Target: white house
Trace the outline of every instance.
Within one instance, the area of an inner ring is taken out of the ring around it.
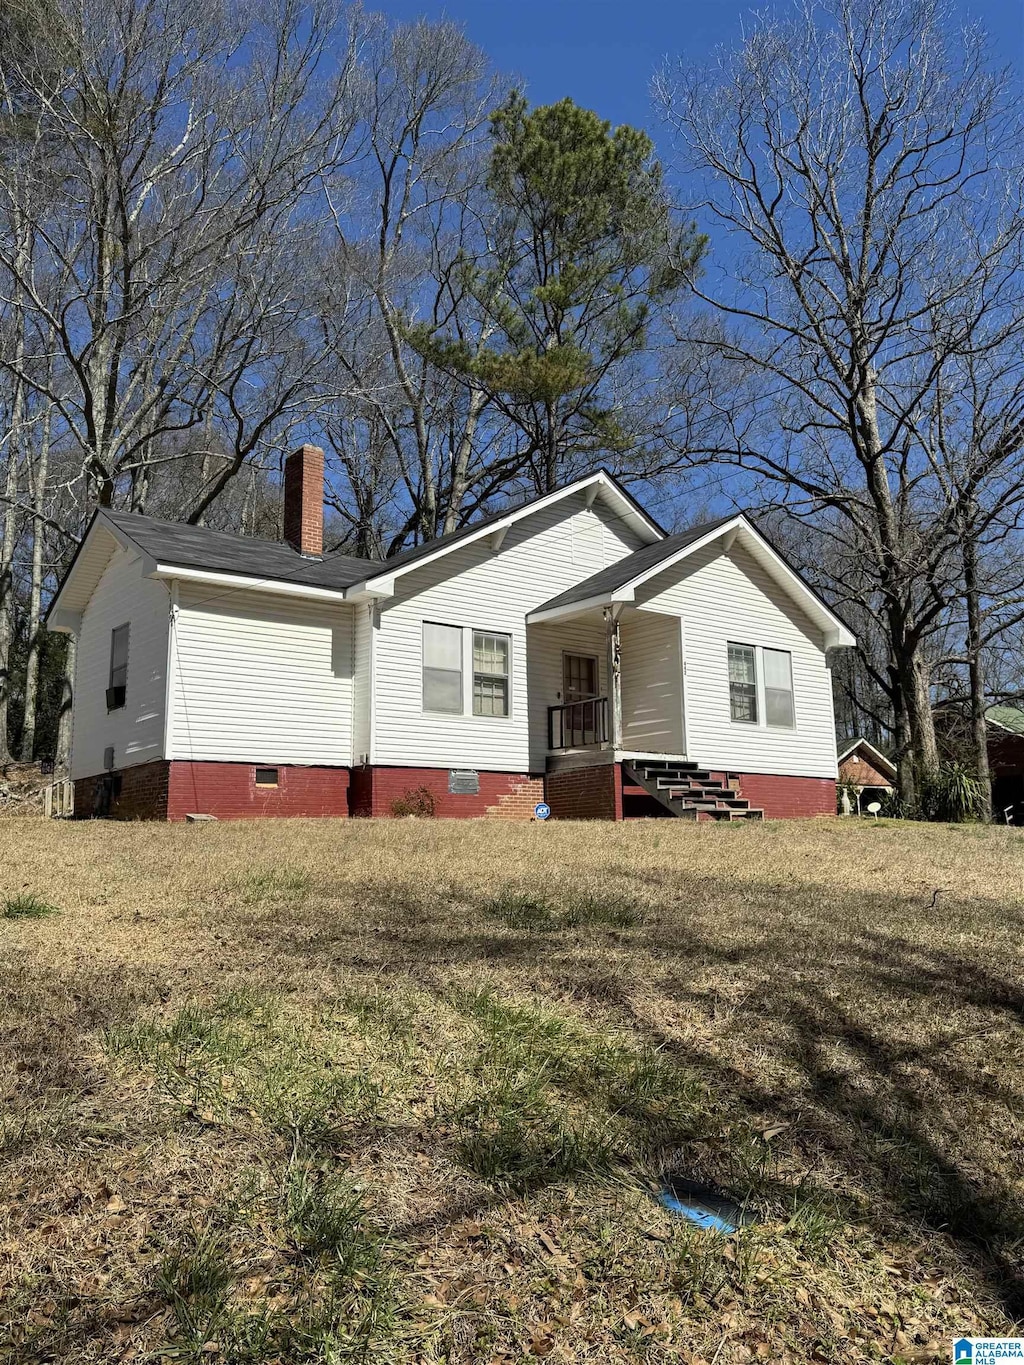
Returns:
[[[285,543],[276,543],[104,509],[97,512],[47,615],[48,627],[78,637],[71,766],[77,813],[137,817],[389,814],[412,809],[446,815],[530,817],[543,799],[555,818],[648,815],[719,819],[834,814],[837,766],[827,649],[854,643],[849,631],[743,514],[667,535],[608,472],[599,471],[533,501],[381,562],[322,552],[323,452],[306,445],[288,458],[285,480]]]

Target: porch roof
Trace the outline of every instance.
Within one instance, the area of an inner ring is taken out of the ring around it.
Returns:
[[[632,602],[639,587],[649,579],[703,547],[722,537],[726,553],[740,536],[745,547],[787,594],[797,602],[824,633],[828,646],[851,646],[857,642],[853,633],[774,547],[743,512],[704,523],[641,548],[544,603],[528,615],[528,622],[536,624],[563,619],[611,604]]]

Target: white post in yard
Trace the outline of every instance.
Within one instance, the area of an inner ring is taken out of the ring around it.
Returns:
[[[621,748],[622,738],[621,665],[621,646],[619,622],[616,608],[610,606],[603,608],[606,630],[610,723],[610,743],[613,751]]]

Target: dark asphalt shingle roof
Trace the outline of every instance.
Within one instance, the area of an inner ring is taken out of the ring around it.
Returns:
[[[529,507],[548,495],[539,495],[509,505],[490,515],[477,519],[457,530],[421,544],[398,552],[376,566],[374,573],[386,573],[396,568],[403,568],[442,547],[449,548],[490,525],[498,523],[510,515]],[[649,513],[618,483],[618,491],[635,509],[640,516],[660,533],[662,529]],[[571,483],[562,488],[573,487]]]
[[[317,560],[305,559],[285,543],[243,536],[234,533],[148,517],[134,513],[107,511],[102,514],[154,559],[173,565],[296,583],[338,591],[367,579],[403,568],[440,549],[449,549],[477,532],[540,500],[535,497],[507,506],[460,529],[398,553],[385,560],[367,560],[335,552]],[[631,495],[619,485],[619,491],[636,509],[638,514],[660,531],[660,527]]]
[[[329,554],[320,559],[306,559],[286,543],[244,536],[211,528],[161,520],[132,513],[105,511],[102,515],[156,561],[177,566],[295,583],[307,586],[339,591],[382,569],[381,563],[342,554]]]
[[[715,520],[702,523],[657,542],[644,546],[534,609],[537,612],[570,605],[609,593],[625,585],[715,529],[734,519],[736,513]]]

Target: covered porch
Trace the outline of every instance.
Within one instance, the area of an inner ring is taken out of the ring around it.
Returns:
[[[531,692],[535,702],[535,749],[542,747],[546,770],[619,761],[628,757],[686,757],[683,633],[681,620],[677,616],[620,605],[582,608],[554,622],[528,625],[528,651],[531,661]]]

